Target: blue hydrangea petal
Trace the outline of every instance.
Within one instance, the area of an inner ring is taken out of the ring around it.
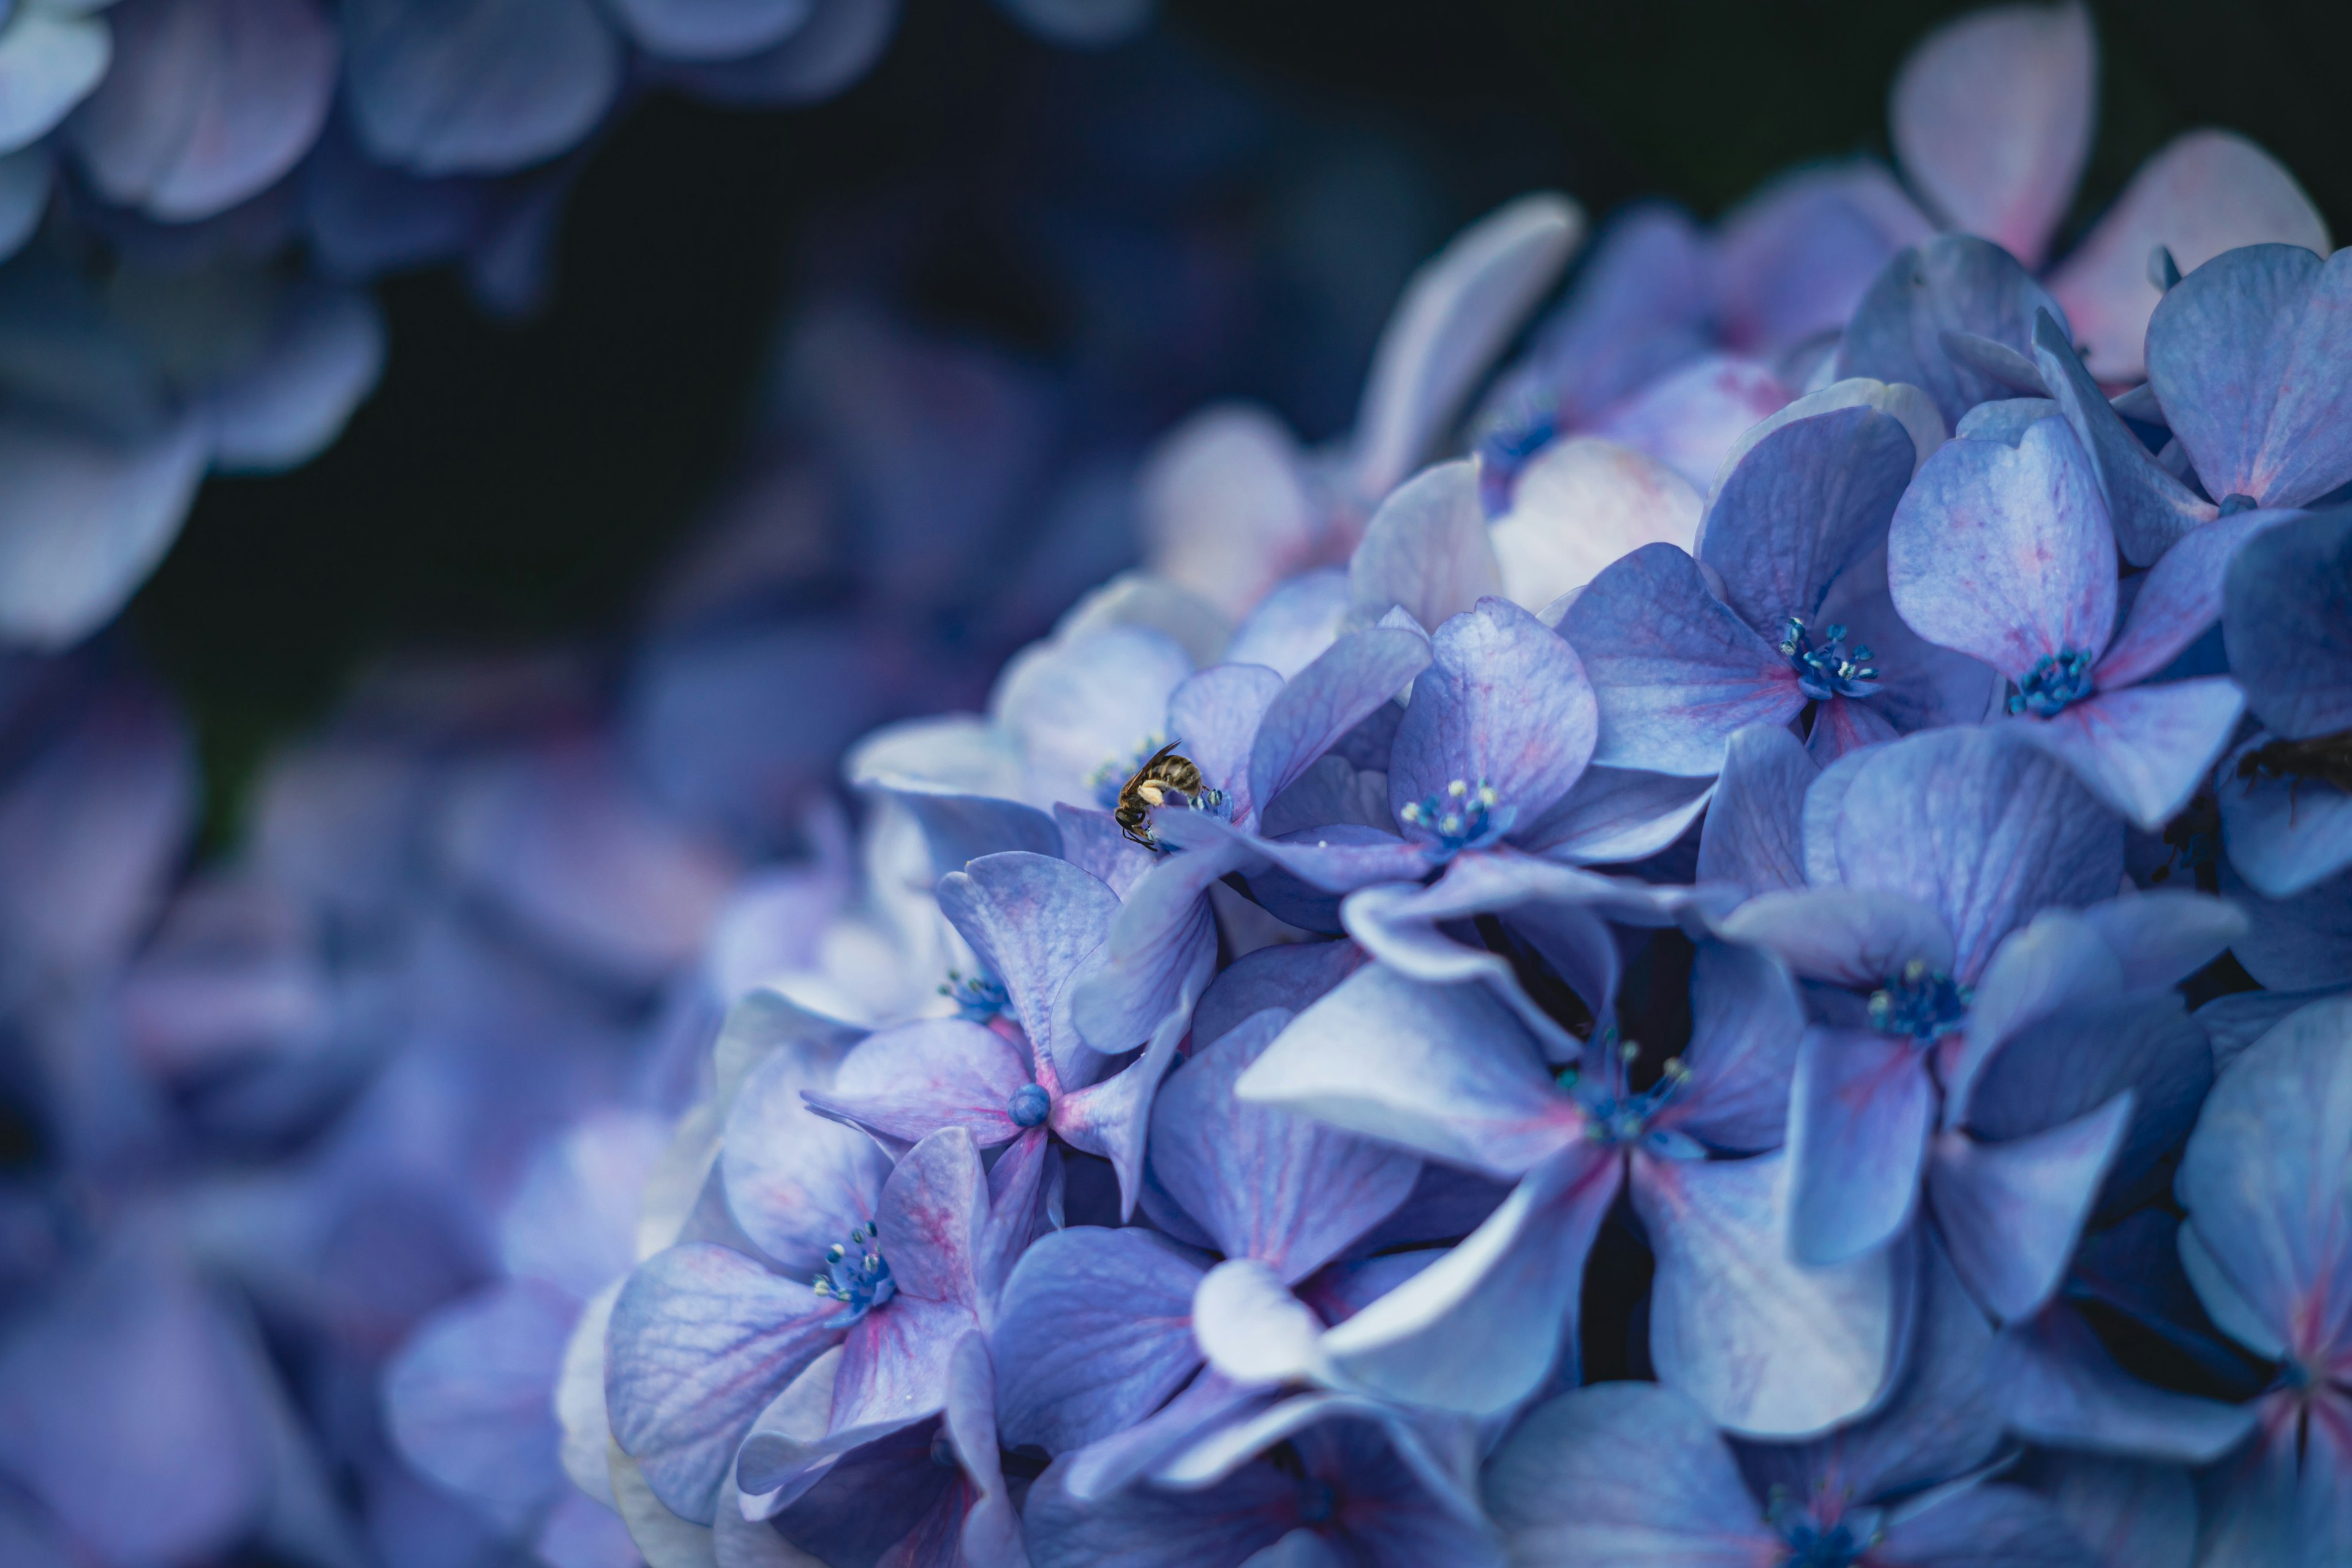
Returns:
[[[2352,729],[2352,512],[2334,511],[2263,530],[2242,544],[2231,562],[2224,593],[2223,630],[2231,669],[2247,692],[2248,707],[2265,727],[2283,737],[2304,739]]]
[[[1077,1226],[1045,1237],[1018,1263],[1005,1287],[991,1343],[998,1377],[999,1422],[1007,1446],[1036,1445],[1057,1456],[1115,1434],[1139,1422],[1184,1384],[1202,1363],[1190,1325],[1191,1306],[1202,1269],[1144,1230]]]
[[[1569,864],[1627,864],[1647,858],[1675,843],[1711,805],[1716,786],[1706,778],[1589,765],[1566,795],[1531,824],[1522,822],[1512,829],[1511,839],[1528,853]]]
[[[52,130],[100,83],[112,54],[110,28],[105,19],[47,6],[19,5],[0,30],[0,151],[12,152],[29,145]]]
[[[2334,1543],[2352,1537],[2352,1447],[2343,1436],[2352,1418],[2352,1401],[2333,1391],[2319,1395],[2308,1421],[2276,1420],[2208,1479],[2202,1499],[2199,1546],[2208,1561],[2270,1563],[2325,1561],[2306,1554],[2311,1542]]]
[[[1221,972],[1200,1000],[1192,1019],[1192,1050],[1199,1053],[1255,1015],[1272,1007],[1296,1014],[1324,994],[1366,962],[1367,954],[1351,941],[1331,942],[1284,943],[1244,955]]]
[[[1250,751],[1247,798],[1262,810],[1299,780],[1318,759],[1389,701],[1426,667],[1432,655],[1428,640],[1412,631],[1381,625],[1345,635],[1287,682],[1267,708]]]
[[[2317,209],[2278,161],[2240,133],[2202,128],[2186,132],[2147,159],[2110,210],[2051,276],[2050,290],[2064,304],[2073,338],[2085,345],[2089,371],[2105,384],[2121,386],[2142,379],[2150,316],[2163,296],[2148,281],[2147,263],[2153,247],[2162,244],[2187,270],[2234,247],[2267,242],[2289,243],[2324,253],[2330,247],[2326,225]]]
[[[1273,587],[1236,627],[1225,656],[1233,662],[1256,664],[1274,668],[1286,679],[1297,675],[1338,638],[1350,603],[1348,571],[1344,568],[1328,567],[1299,574]]]
[[[1233,1086],[1291,1019],[1286,1011],[1262,1012],[1205,1050],[1199,1049],[1163,1088],[1152,1110],[1151,1166],[1160,1186],[1200,1223],[1228,1258],[1250,1258],[1270,1267],[1285,1285],[1296,1283],[1346,1249],[1403,1203],[1416,1185],[1420,1162],[1398,1151],[1341,1133],[1301,1115],[1236,1099]]]
[[[2096,1110],[2043,1131],[1997,1144],[1947,1131],[1937,1139],[1927,1171],[1928,1199],[1955,1265],[1977,1299],[2004,1321],[2031,1317],[2056,1289],[2132,1116],[2132,1097],[2127,1089]]]
[[[893,1146],[910,1145],[942,1127],[963,1127],[982,1148],[1009,1142],[1022,1131],[1008,1108],[1014,1096],[1033,1081],[1020,1050],[997,1032],[957,1017],[919,1020],[875,1033],[851,1049],[828,1087],[803,1090],[803,1101],[819,1112],[873,1133]]]
[[[1422,984],[1376,964],[1359,971],[1297,1016],[1241,1077],[1235,1092],[1243,1102],[1281,1108],[1436,1158],[1507,1177],[1517,1176],[1581,1138],[1581,1118],[1566,1097],[1558,1094],[1531,1037],[1486,986]]]
[[[1206,895],[1210,886],[1257,858],[1248,841],[1228,841],[1170,855],[1134,884],[1112,921],[1097,962],[1072,982],[1070,1015],[1081,1041],[1099,1057],[1117,1056],[1144,1044],[1172,1011],[1199,997],[1214,968],[1217,933]],[[1066,1086],[1089,1081],[1100,1068],[1097,1066],[1066,1079]]]
[[[624,1288],[614,1310],[607,1352],[606,1400],[615,1442],[643,1468],[645,1479],[663,1504],[681,1518],[708,1523],[742,1438],[769,1402],[840,1337],[838,1302],[818,1296],[805,1282],[779,1276],[738,1251],[699,1241],[671,1247],[641,1265]]]
[[[429,176],[509,173],[564,153],[586,135],[610,109],[620,85],[623,51],[606,24],[585,0],[352,0],[341,12],[350,107],[361,139],[376,158]]]
[[[1955,976],[1972,984],[2000,940],[2042,908],[2080,907],[2111,895],[2122,876],[2122,826],[2102,810],[2061,765],[1997,727],[1928,731],[1864,756],[1840,798],[1832,835],[1837,865],[1847,883],[1902,892],[1942,914],[1956,942]]]
[[[895,31],[901,7],[900,0],[816,0],[813,13],[795,31],[771,48],[738,59],[671,63],[656,73],[705,100],[740,107],[779,107],[819,102],[842,91],[863,78],[879,58]]]
[[[555,1458],[561,1436],[551,1396],[579,1304],[561,1292],[533,1282],[511,1281],[446,1306],[426,1320],[386,1368],[383,1391],[386,1424],[404,1458],[422,1472],[482,1508],[510,1529],[520,1529],[569,1484]]]
[[[1954,960],[1953,936],[1935,910],[1906,896],[1867,888],[1828,887],[1774,890],[1751,899],[1717,923],[1717,931],[1728,940],[1755,945],[1776,954],[1801,977],[1867,991],[1877,988],[1916,959],[1936,971],[1949,972]]]
[[[1800,1051],[1790,1098],[1788,1151],[1793,1168],[1791,1242],[1799,1260],[1832,1265],[1883,1247],[1900,1234],[1915,1209],[1936,1093],[1920,1052],[1913,1043],[1867,1032],[1809,1029]]]
[[[2236,770],[2241,761],[2274,738],[2259,731],[2221,765],[2216,789],[2229,859],[2238,873],[2268,900],[2289,900],[2307,892],[2352,867],[2352,795],[2320,779],[2243,777]]]
[[[2244,914],[2223,900],[2189,891],[2156,890],[2094,904],[2083,911],[2084,920],[2112,947],[2123,963],[2123,984],[2131,989],[2164,989],[2178,984],[2218,956],[2248,929]]]
[[[1599,699],[1599,733],[1591,761],[1608,765],[1687,775],[1716,774],[1731,735],[1752,723],[1778,724],[1798,716],[1807,702],[1785,658],[1709,591],[1694,558],[1670,545],[1652,544],[1636,551],[1605,570],[1572,602],[1560,624],[1560,633],[1575,649]]]
[[[2061,760],[2098,800],[2147,832],[2158,832],[2196,794],[2232,734],[2245,699],[2241,689],[2227,677],[2212,677],[2101,693],[2040,722],[2026,721],[2014,726],[2024,739]]]
[[[1748,447],[1719,479],[1710,499],[1695,554],[1719,575],[1725,600],[1758,631],[1776,635],[1793,616],[1812,624],[1831,584],[1875,549],[1913,474],[1916,456],[1911,436],[1899,421],[1873,408],[1852,405],[1790,420]]]
[[[1042,855],[1014,851],[974,858],[941,880],[938,894],[941,911],[971,947],[989,976],[1003,987],[1033,1047],[1057,1067],[1074,1066],[1063,997],[1069,982],[1107,938],[1120,905],[1115,894],[1098,879],[1066,861]]]
[[[1823,1268],[1801,1264],[1790,1251],[1790,1161],[1779,1152],[1727,1161],[1662,1161],[1637,1154],[1632,1163],[1632,1196],[1658,1258],[1652,1290],[1649,1342],[1660,1382],[1695,1402],[1717,1425],[1748,1436],[1801,1436],[1852,1417],[1874,1404],[1900,1353],[1903,1316],[1893,1274],[1895,1255],[1885,1250]]]
[[[2215,1085],[2183,1157],[2176,1188],[2200,1246],[2255,1316],[2286,1341],[2290,1354],[2342,1356],[2352,1341],[2352,1263],[2336,1242],[2352,1223],[2352,1200],[2340,1173],[2352,1166],[2352,1058],[2343,1047],[2352,1023],[2352,997],[2314,1004],[2291,1016],[2231,1064]]]
[[[2218,500],[2242,494],[2272,508],[2302,506],[2352,479],[2352,392],[2347,391],[2347,369],[2351,366],[2352,256],[2326,260],[2297,245],[2257,245],[2231,251],[2194,269],[2158,303],[2148,328],[2149,379],[2171,425],[2210,494]]]
[[[97,192],[108,200],[167,222],[189,222],[219,214],[268,188],[293,167],[320,133],[336,82],[338,48],[334,26],[312,0],[126,0],[108,12],[114,54],[107,77],[68,121],[67,136]]]
[[[1457,460],[1432,466],[1395,489],[1371,516],[1349,566],[1350,602],[1360,615],[1374,619],[1401,606],[1424,630],[1436,627],[1454,615],[1472,608],[1480,598],[1502,593],[1502,579],[1478,490],[1478,469],[1471,460]]]
[[[2030,353],[2035,311],[2046,309],[2063,319],[2054,300],[2007,251],[1987,239],[1948,234],[1898,254],[1873,283],[1848,325],[1837,353],[1837,375],[1913,384],[1928,393],[1950,427],[1977,404],[2006,395],[2008,389],[1979,373],[1954,363],[1941,345],[1942,333],[1958,331],[1990,340],[2022,354]]]
[[[1024,1519],[1030,1558],[1035,1568],[1084,1568],[1089,1564],[1113,1561],[1138,1568],[1192,1568],[1210,1562],[1240,1564],[1277,1542],[1296,1522],[1297,1482],[1269,1466],[1249,1465],[1206,1491],[1175,1491],[1139,1486],[1100,1500],[1080,1501],[1066,1491],[1070,1462],[1063,1459],[1038,1479],[1025,1504]]]
[[[2028,1321],[2004,1329],[1994,1374],[2008,1394],[2009,1420],[2021,1436],[2059,1447],[2153,1456],[2186,1464],[2208,1464],[2242,1443],[2259,1417],[2257,1405],[2233,1405],[2159,1388],[2122,1369],[2080,1315],[2062,1301]]]
[[[1702,490],[1722,454],[1696,484],[1645,453],[1595,436],[1580,435],[1555,441],[1541,450],[1519,474],[1509,510],[1486,530],[1498,569],[1501,595],[1531,612],[1543,613],[1618,558],[1647,543],[1666,542],[1686,550],[1694,545],[1703,508]]]
[[[1485,1482],[1488,1506],[1517,1562],[1639,1561],[1661,1568],[1706,1568],[1774,1562],[1786,1547],[1764,1523],[1762,1507],[1748,1490],[1728,1446],[1702,1411],[1671,1390],[1647,1382],[1599,1383],[1539,1405],[1496,1451]]]
[[[1696,875],[1700,883],[1723,883],[1753,894],[1805,885],[1802,809],[1806,793],[1820,771],[1800,741],[1783,725],[1757,725],[1737,731],[1727,743],[1723,767],[1702,828]]]
[[[2081,444],[2108,502],[2117,543],[2126,560],[2144,566],[2157,561],[2179,540],[2217,516],[2217,505],[2197,495],[2162,466],[2125,424],[2054,320],[2040,313],[2034,328],[2033,352],[2044,383]]]
[[[2063,1518],[2042,1498],[2010,1484],[1987,1484],[1965,1489],[1928,1494],[1911,1507],[1895,1510],[1874,1553],[1916,1568],[2098,1568],[2098,1559],[2074,1537]]]
[[[1163,724],[1171,694],[1192,673],[1192,660],[1180,644],[1161,632],[1140,626],[1110,625],[1031,647],[1011,660],[998,680],[991,703],[992,713],[1016,737],[1028,766],[1030,803],[1045,808],[1057,802],[1108,809],[1111,803],[1098,797],[1098,783],[1107,766],[1132,768],[1139,746]]]
[[[2063,420],[2053,417],[2032,426],[2014,448],[1993,442],[1956,440],[1932,455],[1895,512],[1888,541],[1887,582],[1902,617],[1923,637],[1987,663],[2013,680],[2022,679],[2042,658],[2077,650],[2095,656],[2106,647],[2116,621],[2116,552],[2106,509],[2080,447]]]
[[[1063,1095],[1054,1105],[1051,1129],[1070,1145],[1110,1162],[1117,1179],[1123,1216],[1131,1216],[1143,1187],[1150,1110],[1164,1075],[1176,1064],[1176,1047],[1186,1033],[1197,984],[1188,982],[1178,1001],[1154,1029],[1139,1057],[1110,1077]]]
[[[184,417],[142,436],[115,437],[63,418],[10,410],[0,414],[0,640],[57,649],[79,641],[117,613],[167,551],[186,515],[208,455],[200,421]]]
[[[816,0],[616,0],[614,11],[635,41],[652,54],[679,60],[734,60],[782,43],[810,21]]]
[[[1801,999],[1787,969],[1762,952],[1725,942],[1705,942],[1697,946],[1690,989],[1693,1019],[1690,1038],[1680,1058],[1690,1075],[1682,1091],[1654,1117],[1654,1124],[1685,1132],[1719,1152],[1760,1152],[1780,1146],[1785,1131],[1789,1087],[1806,1022]]]
[[[719,1166],[729,1212],[751,1239],[782,1267],[803,1275],[821,1268],[826,1251],[854,1227],[871,1218],[890,1164],[866,1132],[824,1118],[803,1102],[802,1091],[827,1087],[831,1066],[802,1047],[788,1047],[772,1051],[744,1078],[724,1123]]]
[[[1595,1234],[1622,1185],[1623,1162],[1615,1152],[1594,1143],[1570,1146],[1533,1171],[1479,1228],[1442,1258],[1326,1334],[1322,1346],[1340,1374],[1388,1398],[1477,1416],[1494,1416],[1529,1397],[1550,1377],[1563,1345],[1573,1346],[1584,1265]]]
[[[352,414],[373,389],[383,371],[387,344],[383,319],[370,295],[355,289],[312,283],[291,287],[278,303],[268,342],[257,359],[205,387],[202,407],[214,444],[213,468],[221,472],[277,472],[307,462],[339,437]]]
[[[1270,706],[1286,686],[1279,673],[1261,666],[1230,663],[1212,667],[1190,678],[1172,691],[1163,731],[1199,768],[1207,785],[1226,792],[1235,818],[1246,820],[1260,805],[1248,793],[1251,747]]]
[[[2229,566],[2238,550],[2259,533],[2298,514],[2260,509],[2204,524],[2185,535],[2143,576],[2116,637],[2093,671],[2098,689],[2109,691],[2158,674],[2222,616]]]
[[[2149,1568],[2191,1568],[2197,1531],[2197,1503],[2192,1480],[2181,1466],[2115,1458],[2101,1454],[2070,1453],[2047,1456],[2037,1468],[2033,1488],[2063,1516],[2078,1539],[2094,1546],[2103,1563],[2138,1563]]]
[[[1445,792],[1453,780],[1491,786],[1522,821],[1533,823],[1572,787],[1591,755],[1598,721],[1593,693],[1573,650],[1555,633],[1509,601],[1490,597],[1444,623],[1432,640],[1432,662],[1414,680],[1413,692],[1391,754],[1389,794],[1391,811]]]

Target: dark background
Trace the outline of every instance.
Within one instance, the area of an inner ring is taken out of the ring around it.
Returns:
[[[130,633],[195,714],[214,794],[214,841],[231,831],[236,787],[272,740],[316,719],[371,653],[420,640],[488,645],[554,636],[608,637],[624,624],[636,589],[721,481],[742,438],[771,326],[791,294],[795,236],[828,210],[897,181],[981,179],[991,159],[1018,154],[1032,100],[1069,68],[978,0],[910,0],[902,31],[873,75],[840,100],[811,110],[746,115],[654,97],[632,108],[594,149],[562,225],[551,299],[534,320],[494,322],[444,273],[394,279],[381,289],[392,341],[384,381],[331,452],[290,476],[212,480],[172,555],[132,605]],[[1928,26],[1971,6],[1918,0],[1164,0],[1163,28],[1284,99],[1409,143],[1434,171],[1448,227],[1533,183],[1570,189],[1597,216],[1633,195],[1662,193],[1712,216],[1779,168],[1812,157],[1885,148],[1885,96],[1896,63]],[[2098,135],[2071,229],[2097,215],[2144,156],[2181,129],[2214,123],[2251,133],[2296,174],[2340,237],[2352,230],[2352,103],[2340,86],[2352,49],[2352,8],[2339,0],[2112,0],[2094,5],[2104,67]],[[914,307],[935,323],[1050,356],[1059,327],[1055,300],[982,211],[919,273]],[[1344,423],[1345,408],[1299,406],[1275,384],[1202,388],[1266,397],[1313,437]]]

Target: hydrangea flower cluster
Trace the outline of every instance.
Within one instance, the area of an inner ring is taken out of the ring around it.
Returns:
[[[168,551],[206,473],[276,472],[305,462],[332,442],[380,376],[387,344],[367,279],[425,264],[457,263],[486,308],[511,315],[539,300],[563,201],[596,135],[647,91],[670,90],[733,108],[806,105],[849,88],[873,66],[896,29],[899,0],[12,0],[0,15],[0,646],[58,649],[109,621]],[[1109,46],[1149,24],[1152,0],[1003,0],[1003,9],[1045,38],[1083,47]]]
[[[649,1563],[1226,1567],[1330,1563],[2326,1564],[2352,1547],[2352,555],[2349,259],[2281,170],[2239,141],[2202,135],[2168,149],[2047,281],[2037,271],[2087,146],[2095,60],[2085,14],[2076,6],[1987,11],[1931,36],[1902,73],[1892,110],[1906,180],[1852,168],[1795,177],[1713,234],[1654,210],[1622,218],[1465,427],[1463,406],[1577,245],[1573,204],[1531,196],[1471,229],[1415,278],[1383,339],[1352,437],[1308,452],[1260,411],[1216,409],[1175,432],[1146,471],[1150,571],[1115,581],[1005,668],[986,710],[886,727],[847,763],[878,831],[920,833],[912,901],[937,913],[946,983],[922,1006],[850,1018],[783,973],[733,1003],[639,1233],[637,1262],[566,1351],[565,1451],[588,1455]]]

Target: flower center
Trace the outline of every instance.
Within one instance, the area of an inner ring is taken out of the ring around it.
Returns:
[[[1007,1113],[1016,1125],[1024,1129],[1034,1128],[1045,1122],[1050,1111],[1050,1095],[1042,1086],[1033,1082],[1023,1085],[1012,1094],[1007,1102]]]
[[[856,1322],[873,1309],[887,1303],[898,1291],[888,1266],[877,1248],[879,1224],[870,1221],[853,1228],[845,1243],[828,1248],[826,1268],[812,1281],[816,1295],[842,1302],[843,1311],[833,1321],[837,1327]]]
[[[1780,649],[1797,675],[1800,689],[1817,701],[1837,697],[1858,698],[1874,694],[1879,672],[1872,661],[1875,655],[1865,646],[1846,647],[1847,627],[1836,623],[1823,628],[1823,641],[1816,647],[1803,618],[1791,615],[1787,619]]]
[[[1870,997],[1868,1008],[1872,1026],[1885,1034],[1909,1037],[1925,1046],[1963,1026],[1970,994],[1949,974],[1915,958]]]
[[[1113,757],[1099,764],[1087,777],[1087,783],[1101,809],[1108,811],[1117,809],[1123,786],[1165,745],[1164,738],[1156,732],[1145,738],[1129,755]]]
[[[1009,994],[1000,983],[983,973],[967,976],[957,970],[950,969],[947,981],[937,987],[939,994],[952,1000],[961,1016],[971,1023],[984,1024],[1010,1008]]]
[[[1678,1056],[1666,1058],[1658,1078],[1645,1089],[1634,1092],[1625,1085],[1626,1073],[1641,1053],[1640,1044],[1627,1039],[1616,1045],[1613,1062],[1607,1062],[1601,1071],[1588,1072],[1574,1065],[1560,1070],[1555,1081],[1574,1098],[1587,1117],[1585,1136],[1590,1140],[1621,1146],[1639,1142],[1649,1133],[1651,1121],[1686,1089],[1694,1076]],[[1596,1041],[1596,1049],[1606,1049],[1605,1044]]]
[[[1863,1510],[1868,1520],[1857,1536],[1854,1521],[1844,1518],[1824,1525],[1817,1510],[1804,1507],[1782,1487],[1774,1487],[1767,1510],[1767,1522],[1782,1536],[1792,1552],[1780,1568],[1851,1568],[1877,1540],[1874,1510]]]
[[[1515,809],[1502,805],[1495,789],[1482,779],[1475,783],[1455,778],[1441,791],[1402,807],[1401,819],[1416,836],[1433,844],[1447,858],[1468,848],[1482,847],[1501,838],[1516,820]]]
[[[2070,648],[2038,659],[2008,703],[2011,714],[2030,713],[2038,718],[2049,718],[2092,693],[2091,667],[2094,656],[2086,651]]]

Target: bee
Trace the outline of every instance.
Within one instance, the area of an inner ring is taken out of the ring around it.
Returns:
[[[1114,818],[1128,839],[1146,848],[1158,848],[1150,828],[1150,810],[1179,797],[1189,803],[1203,795],[1207,788],[1197,766],[1189,759],[1174,753],[1179,742],[1172,742],[1158,750],[1119,789]]]
[[[2303,740],[2275,739],[2241,758],[2236,770],[2239,778],[2250,782],[2263,778],[2289,779],[2290,826],[2294,817],[2296,790],[2305,779],[2315,779],[2352,795],[2352,731]]]

